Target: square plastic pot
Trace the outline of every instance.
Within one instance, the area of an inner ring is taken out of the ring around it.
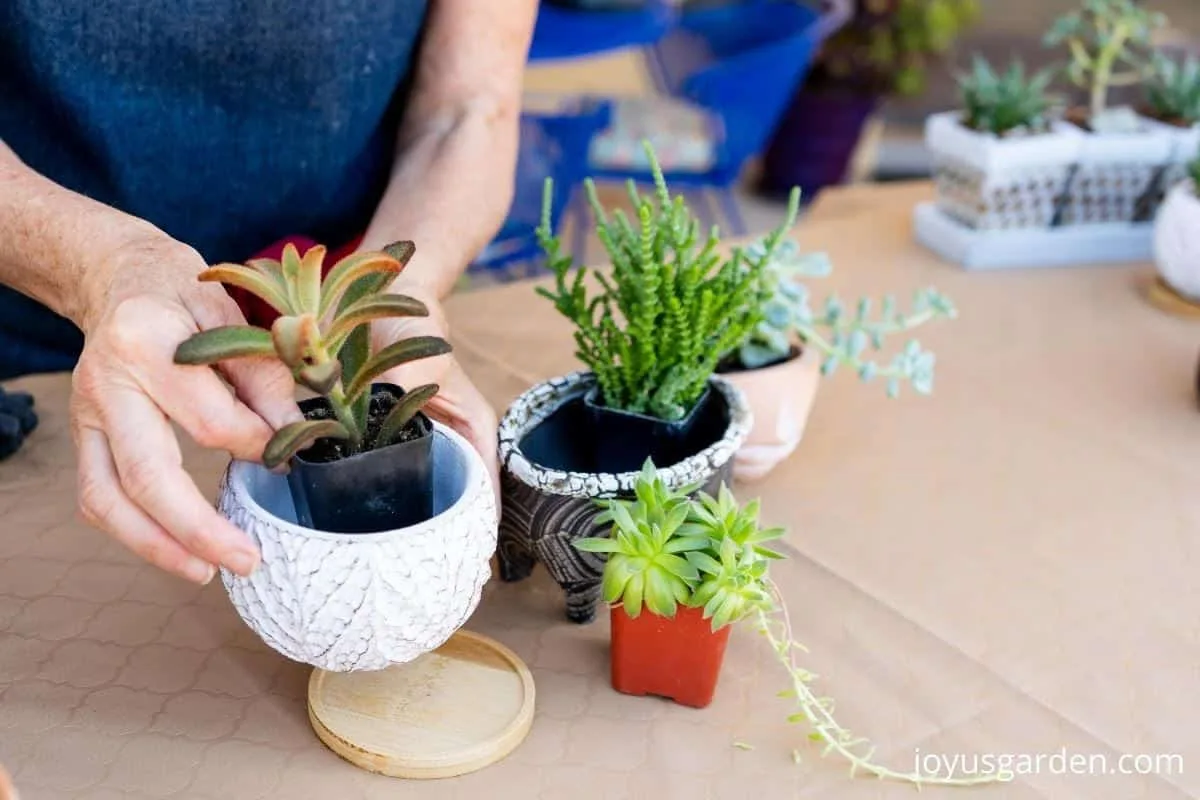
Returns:
[[[700,609],[679,606],[674,618],[664,618],[643,609],[637,618],[630,617],[620,605],[611,608],[611,680],[614,690],[630,695],[663,697],[692,708],[704,708],[711,704],[715,694],[732,625],[727,625],[714,632]]]

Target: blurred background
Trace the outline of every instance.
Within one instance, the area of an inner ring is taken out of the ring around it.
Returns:
[[[788,190],[800,186],[806,206],[834,185],[923,179],[929,175],[929,160],[923,144],[923,124],[928,114],[958,107],[955,75],[978,53],[1000,66],[1019,58],[1031,69],[1065,63],[1064,54],[1042,46],[1043,33],[1057,17],[1080,6],[1077,0],[542,0],[527,76],[518,195],[505,230],[483,256],[473,275],[501,281],[539,272],[538,247],[530,234],[539,217],[544,177],[555,178],[552,221],[580,258],[598,258],[580,186],[585,176],[597,177],[606,202],[619,202],[625,179],[646,183],[651,175],[640,142],[651,141],[673,190],[685,192],[697,213],[736,237],[764,232],[777,224]],[[1154,46],[1171,54],[1200,50],[1200,0],[1143,0],[1143,6],[1166,14],[1169,22]],[[1113,102],[1141,103],[1135,89]],[[1063,78],[1055,83],[1069,102],[1072,91]]]

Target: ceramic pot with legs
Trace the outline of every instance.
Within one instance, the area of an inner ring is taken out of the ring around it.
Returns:
[[[630,463],[653,456],[654,437],[644,435],[644,419],[630,420],[631,433],[621,448],[613,448],[614,441],[597,442],[597,430],[607,437],[622,435],[609,425],[597,426],[585,397],[596,383],[590,372],[578,372],[538,384],[521,395],[509,408],[499,426],[502,491],[503,498],[498,551],[502,579],[512,582],[526,578],[540,561],[565,593],[567,618],[578,623],[591,622],[595,616],[604,562],[599,555],[577,551],[572,543],[581,538],[603,535],[606,527],[595,520],[601,512],[597,499],[632,495],[640,471],[636,466],[624,471],[603,471],[594,466],[616,449]],[[678,458],[654,462],[671,488],[695,485],[715,494],[722,483],[732,484],[733,457],[749,433],[754,418],[743,394],[730,381],[714,376],[707,397],[690,416],[686,436],[671,439],[670,452]]]

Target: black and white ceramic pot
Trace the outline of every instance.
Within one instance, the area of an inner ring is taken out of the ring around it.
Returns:
[[[540,561],[565,592],[567,618],[580,624],[593,621],[599,596],[604,557],[579,551],[572,544],[580,538],[603,535],[605,527],[595,521],[602,511],[597,499],[632,496],[639,472],[606,473],[589,469],[598,449],[593,418],[583,400],[596,381],[590,372],[578,372],[537,384],[515,400],[499,424],[499,441],[503,500],[499,534],[498,558],[502,580],[512,582],[527,578]],[[696,484],[714,494],[723,482],[732,486],[733,458],[750,431],[753,421],[750,407],[741,391],[727,380],[714,376],[705,402],[694,425],[694,450],[673,463],[655,463],[664,481],[673,489]]]

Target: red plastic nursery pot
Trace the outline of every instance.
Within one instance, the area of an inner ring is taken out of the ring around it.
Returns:
[[[703,709],[712,702],[724,657],[731,628],[728,624],[714,634],[711,628],[711,621],[704,619],[702,609],[679,606],[674,618],[664,618],[645,610],[636,618],[631,618],[620,605],[611,607],[611,680],[614,689],[622,693],[640,696],[651,695],[667,698],[686,706]]]

